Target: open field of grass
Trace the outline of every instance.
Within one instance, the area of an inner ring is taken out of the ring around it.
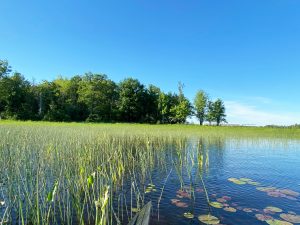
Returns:
[[[267,138],[295,140],[300,139],[300,129],[284,128],[228,127],[202,127],[194,125],[152,125],[130,124],[89,124],[67,123],[31,122],[0,121],[0,128],[0,203],[0,223],[35,224],[121,224],[124,218],[131,219],[135,208],[139,210],[145,203],[145,193],[150,192],[149,186],[152,182],[151,172],[154,167],[158,167],[168,175],[166,164],[168,157],[179,159],[182,165],[189,160],[184,153],[187,149],[189,144],[189,137],[199,140],[219,139],[228,137],[233,138],[248,138],[252,140],[258,138]],[[195,145],[197,158],[203,160],[202,143],[198,141],[198,145]],[[192,162],[203,165],[199,161]],[[165,151],[169,154],[160,154]]]

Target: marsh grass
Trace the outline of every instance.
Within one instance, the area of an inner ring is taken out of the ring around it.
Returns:
[[[166,163],[170,158],[181,184],[181,189],[185,186],[183,174],[187,172],[193,202],[195,202],[194,186],[198,181],[192,176],[195,165],[199,168],[198,176],[202,181],[207,197],[208,195],[202,177],[203,170],[209,166],[209,154],[206,147],[211,141],[222,145],[226,137],[234,138],[238,142],[240,138],[255,141],[263,137],[278,139],[298,140],[300,136],[300,130],[296,129],[225,127],[207,127],[174,125],[86,124],[0,121],[0,128],[0,201],[5,203],[0,206],[0,223],[23,224],[122,224],[134,217],[133,209],[141,209],[146,202],[145,190],[148,184],[152,184],[152,171],[158,168],[166,174],[165,182],[159,189],[158,209],[170,171]],[[190,140],[197,140],[197,145],[192,147]]]

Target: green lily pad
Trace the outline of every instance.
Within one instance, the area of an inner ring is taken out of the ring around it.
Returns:
[[[252,180],[253,179],[245,178],[241,178],[238,180],[246,182],[251,182]]]
[[[238,185],[242,185],[246,184],[246,182],[236,178],[230,178],[227,180],[233,183]]]
[[[282,213],[284,214],[280,214],[280,217],[285,220],[292,223],[300,223],[300,215],[288,214]]]
[[[292,225],[294,224],[285,221],[274,219],[272,220],[267,220],[266,222],[270,225]]]
[[[223,208],[223,204],[219,202],[212,202],[208,203],[213,207],[216,208]]]
[[[263,192],[269,192],[274,191],[277,189],[274,187],[257,187],[256,189]]]
[[[269,206],[264,209],[267,211],[269,211],[274,213],[278,213],[282,212],[282,209],[281,209],[277,207]]]
[[[224,209],[225,211],[235,213],[237,210],[235,208],[231,207],[225,207]]]
[[[214,225],[215,224],[219,224],[220,222],[220,220],[216,217],[209,214],[207,215],[201,215],[198,217],[199,221],[203,222],[202,223]]]
[[[246,182],[251,185],[252,185],[256,186],[261,184],[259,182],[251,181]]]
[[[184,217],[189,219],[193,219],[194,217],[195,216],[191,213],[189,212],[185,212],[187,213],[184,213]]]

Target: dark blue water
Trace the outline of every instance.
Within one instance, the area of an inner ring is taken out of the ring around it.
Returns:
[[[191,140],[188,146],[182,156],[188,158],[183,163],[179,170],[177,169],[179,160],[177,154],[173,152],[166,157],[167,165],[164,169],[159,168],[152,173],[152,181],[158,191],[145,194],[145,201],[152,200],[153,206],[150,224],[202,224],[198,219],[198,215],[204,215],[209,213],[219,219],[221,224],[233,225],[240,224],[268,224],[264,221],[258,220],[256,216],[259,214],[272,218],[281,220],[280,213],[300,215],[300,198],[298,194],[300,191],[300,143],[296,141],[280,140],[275,140],[220,140],[208,143],[202,143],[201,151],[204,157],[204,163],[200,170],[196,152],[200,151],[197,147],[196,140]],[[238,185],[227,180],[230,178],[247,178],[254,182],[259,182],[259,185],[247,184]],[[210,202],[223,201],[222,208],[209,207],[204,188],[207,190],[208,197]],[[283,212],[277,213],[264,210],[265,208],[270,206],[280,208]],[[176,192],[181,189],[192,195],[182,198],[178,197]],[[260,187],[272,187],[274,192],[269,192],[257,190]],[[184,217],[185,212],[191,212],[194,216],[193,220]],[[228,212],[224,210],[225,206],[234,208],[235,212]],[[289,195],[280,193],[284,189],[288,190]],[[226,195],[226,203],[221,198]],[[159,205],[158,204],[159,196],[162,195]],[[173,204],[179,200],[180,204]],[[204,184],[200,181],[202,176]],[[162,189],[165,184],[163,192]]]

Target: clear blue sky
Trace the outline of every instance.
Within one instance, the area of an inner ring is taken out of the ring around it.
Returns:
[[[68,77],[90,71],[107,74],[111,79],[117,82],[128,76],[136,78],[146,84],[154,84],[166,91],[176,91],[178,80],[185,84],[185,93],[191,100],[198,89],[205,89],[213,99],[220,97],[226,102],[229,123],[269,124],[267,123],[283,124],[300,123],[300,0],[225,0],[189,0],[132,0],[80,1],[74,0],[30,1],[2,0],[1,4],[0,23],[0,58],[8,60],[14,69],[22,73],[29,79],[39,81],[46,79],[50,80],[60,75]]]

